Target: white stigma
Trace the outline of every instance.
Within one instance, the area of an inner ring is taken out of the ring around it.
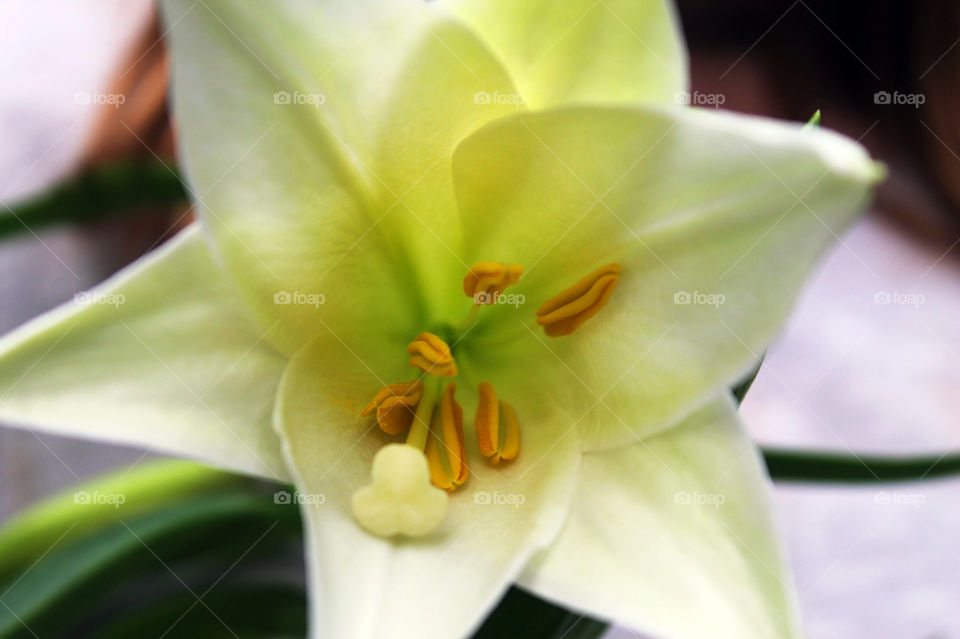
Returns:
[[[382,447],[374,457],[372,469],[372,483],[354,493],[352,503],[354,515],[359,523],[368,531],[379,536],[388,537],[396,535],[421,536],[431,532],[442,522],[447,510],[448,495],[430,482],[427,460],[423,453],[412,446],[394,443]]]

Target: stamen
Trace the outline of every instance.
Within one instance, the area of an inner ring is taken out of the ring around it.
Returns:
[[[514,459],[518,455],[520,446],[520,436],[519,425],[513,408],[505,402],[499,401],[490,382],[481,382],[478,386],[478,403],[475,418],[475,424],[480,452],[494,464]]]
[[[367,417],[376,410],[376,420],[382,430],[388,434],[395,435],[405,432],[410,426],[414,418],[416,408],[421,399],[423,392],[423,384],[417,381],[391,384],[382,388],[371,402],[361,411],[361,416]]]
[[[463,280],[463,289],[465,294],[474,299],[474,304],[481,305],[494,304],[501,293],[509,286],[515,284],[523,273],[523,268],[516,264],[507,264],[489,261],[481,261],[472,266]]]
[[[597,269],[570,287],[544,303],[537,311],[537,323],[545,327],[545,331],[548,336],[564,336],[572,333],[587,320],[600,311],[608,302],[619,280],[620,274],[620,266],[614,263]]]
[[[434,410],[430,435],[427,441],[425,451],[433,485],[448,491],[453,491],[465,482],[469,474],[465,459],[462,408],[456,401],[454,396],[456,385],[452,383],[446,386],[439,405]]]
[[[459,373],[449,346],[439,337],[431,333],[423,332],[415,340],[409,343],[406,350],[411,356],[409,364],[416,367],[429,374],[446,377],[454,377]]]

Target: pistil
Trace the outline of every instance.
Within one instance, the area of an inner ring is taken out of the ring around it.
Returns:
[[[354,517],[364,528],[374,534],[385,537],[396,535],[419,536],[427,534],[441,524],[447,509],[447,495],[431,482],[430,468],[425,453],[440,380],[428,375],[423,382],[413,382],[419,385],[419,401],[409,427],[406,444],[390,443],[382,447],[374,456],[371,472],[371,483],[355,492],[352,499]]]
[[[415,412],[406,440],[406,444],[421,451],[425,450],[430,430],[430,426],[438,392],[439,381],[428,377],[423,383],[423,389],[420,401]]]

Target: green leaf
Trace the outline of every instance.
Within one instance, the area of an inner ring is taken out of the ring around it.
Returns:
[[[243,638],[302,639],[307,633],[307,612],[305,591],[301,588],[285,585],[247,584],[218,588],[202,599],[205,605],[197,604],[196,597],[185,591],[180,595],[165,598],[109,620],[108,626],[96,629],[96,639],[126,639],[130,637],[159,637],[168,631],[170,635],[181,637],[202,637],[206,639],[239,637]]]
[[[176,171],[160,161],[152,162],[124,162],[97,167],[79,174],[33,197],[0,209],[0,237],[30,229],[34,231],[42,227],[59,222],[84,222],[107,218],[131,211],[186,203],[185,189]]]
[[[471,639],[499,639],[503,637],[512,637],[518,639],[591,639],[601,636],[610,627],[607,623],[573,612],[545,601],[521,589],[511,588],[479,629]]]
[[[74,636],[68,629],[85,620],[90,623],[91,611],[110,597],[129,592],[136,581],[154,575],[149,581],[151,591],[165,584],[179,593],[178,585],[187,588],[180,574],[188,574],[205,563],[214,562],[214,574],[221,574],[242,555],[249,561],[252,550],[264,543],[258,539],[271,535],[276,539],[299,535],[300,523],[297,508],[274,504],[270,495],[248,491],[230,491],[187,501],[128,520],[122,520],[98,532],[63,546],[58,545],[17,577],[0,585],[4,606],[0,611],[0,637],[7,638],[54,634]],[[190,571],[179,563],[192,558]],[[262,550],[272,550],[268,543]]]
[[[74,490],[54,496],[13,518],[0,529],[0,583],[17,570],[24,568],[53,546],[65,544],[118,522],[190,498],[247,484],[251,481],[238,475],[217,470],[195,463],[183,461],[165,461],[146,465],[128,473],[113,475],[77,486]],[[109,503],[83,503],[82,495],[123,495],[124,503],[119,507]]]

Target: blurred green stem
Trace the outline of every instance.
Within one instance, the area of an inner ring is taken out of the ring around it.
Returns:
[[[794,450],[761,449],[772,479],[779,482],[859,483],[930,480],[960,474],[960,454],[950,454],[904,457],[878,456]]]
[[[0,238],[28,230],[34,231],[51,224],[61,222],[71,223],[93,221],[147,208],[167,206],[187,202],[187,196],[181,178],[174,169],[159,161],[128,160],[90,169],[55,185],[51,188],[21,202],[0,203]]]
[[[934,479],[960,474],[960,453],[919,456],[889,456],[859,455],[855,452],[843,453],[791,449],[787,450],[760,447],[771,478],[778,482],[831,483],[869,483],[915,481]],[[730,391],[738,404],[742,403],[759,372],[763,361],[762,357],[755,369]],[[820,111],[816,112],[807,126],[818,126]]]

